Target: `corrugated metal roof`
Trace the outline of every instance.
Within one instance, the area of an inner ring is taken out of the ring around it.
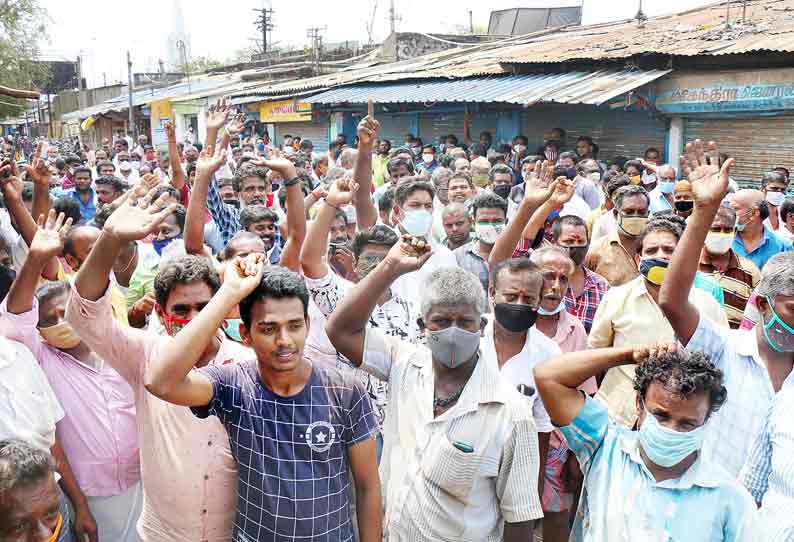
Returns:
[[[682,56],[735,54],[762,51],[794,52],[794,0],[747,0],[746,13],[743,20],[743,1],[735,1],[721,2],[676,14],[651,18],[640,25],[634,20],[579,27],[567,27],[549,35],[533,37],[516,44],[494,52],[500,61],[507,63],[553,63],[574,60],[620,59],[643,54],[661,54]],[[726,26],[726,16],[729,12],[730,24]]]
[[[366,103],[370,98],[377,103],[477,102],[493,102],[529,105],[540,102],[551,102],[599,105],[611,99],[666,75],[672,70],[600,70],[591,72],[578,71],[552,74],[532,74],[497,77],[478,77],[456,80],[402,82],[389,84],[362,84],[337,88],[303,99],[304,102],[325,104],[340,103]]]

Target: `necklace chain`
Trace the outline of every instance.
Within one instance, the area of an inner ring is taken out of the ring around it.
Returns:
[[[465,382],[457,392],[445,398],[434,398],[434,407],[439,408],[443,408],[457,401],[460,397],[464,388],[465,388]]]

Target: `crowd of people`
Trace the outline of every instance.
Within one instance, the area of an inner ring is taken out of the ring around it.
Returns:
[[[242,117],[221,101],[209,109],[204,145],[167,124],[168,150],[153,149],[145,135],[103,142],[97,149],[45,140],[4,141],[0,166],[0,541],[102,542],[403,541],[546,541],[794,541],[794,199],[786,199],[790,173],[782,165],[763,175],[757,188],[742,188],[729,176],[735,161],[712,142],[690,141],[680,159],[665,165],[659,150],[649,147],[641,158],[601,155],[597,142],[585,135],[573,142],[557,127],[533,154],[524,135],[496,145],[490,133],[449,135],[430,143],[407,133],[400,144],[384,139],[371,101],[352,141],[340,134],[323,154],[296,135],[275,142],[247,131]]]

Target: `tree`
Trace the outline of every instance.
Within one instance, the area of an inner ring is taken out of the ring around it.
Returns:
[[[188,73],[202,73],[225,65],[222,61],[205,56],[198,56],[193,58],[192,58],[188,65]]]
[[[46,39],[46,13],[40,8],[38,0],[0,0],[0,80],[4,85],[12,88],[33,90],[41,88],[47,84],[49,77],[49,71],[43,63],[37,62],[40,42]],[[0,118],[16,115],[25,109],[26,103],[24,99],[4,97],[0,106]]]

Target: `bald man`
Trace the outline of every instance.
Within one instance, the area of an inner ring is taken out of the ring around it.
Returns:
[[[767,261],[775,255],[781,252],[794,250],[790,241],[786,241],[779,237],[762,223],[770,216],[764,193],[758,190],[746,189],[737,191],[730,202],[737,214],[736,230],[737,234],[733,244],[733,249],[738,255],[746,258],[753,262],[759,269],[763,269]]]
[[[686,220],[692,213],[694,206],[694,198],[691,183],[686,180],[680,180],[674,186],[673,197],[674,201],[673,205],[675,214]]]

